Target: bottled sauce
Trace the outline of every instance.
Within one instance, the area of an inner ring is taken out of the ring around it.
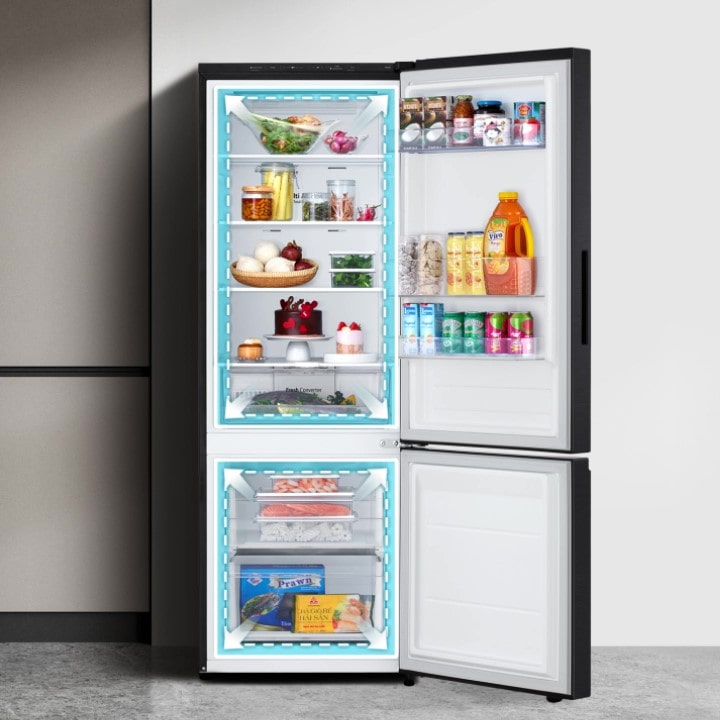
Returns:
[[[292,220],[294,203],[294,189],[295,165],[288,163],[271,163],[262,163],[255,171],[261,173],[262,185],[272,187],[273,204],[271,220],[284,221]]]
[[[465,233],[457,232],[448,233],[446,244],[446,270],[447,294],[452,294],[457,295],[466,293],[465,282]]]
[[[474,112],[471,95],[460,95],[456,97],[456,102],[453,113],[453,145],[471,145],[473,140],[472,132]]]
[[[499,201],[485,229],[484,238],[485,272],[485,280],[488,294],[518,294],[518,276],[516,258],[532,258],[534,254],[534,245],[533,234],[526,213],[518,201],[518,192],[499,192]]]
[[[272,219],[273,199],[273,188],[270,186],[259,186],[242,186],[243,195],[241,200],[242,216],[243,220],[250,221],[268,221]]]

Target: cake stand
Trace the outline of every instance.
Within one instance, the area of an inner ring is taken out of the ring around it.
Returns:
[[[265,339],[274,340],[282,340],[288,342],[288,345],[285,357],[286,361],[295,363],[300,362],[308,362],[311,358],[309,345],[309,341],[327,340],[330,336],[318,335],[292,336],[284,335],[273,335],[264,335]]]

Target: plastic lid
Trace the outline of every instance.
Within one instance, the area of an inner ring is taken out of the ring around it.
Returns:
[[[355,179],[344,179],[342,180],[327,180],[328,187],[345,186],[355,186]]]
[[[518,196],[518,192],[499,192],[498,196],[500,200],[517,200]]]
[[[331,193],[325,192],[304,192],[300,195],[302,200],[327,200],[331,198]]]
[[[241,191],[248,193],[273,193],[273,187],[269,186],[261,185],[259,186],[243,186]]]
[[[471,101],[472,99],[472,95],[459,95],[455,98],[458,102],[463,101]]]
[[[491,106],[500,106],[502,105],[501,101],[497,100],[481,100],[476,102],[478,108],[485,108]]]

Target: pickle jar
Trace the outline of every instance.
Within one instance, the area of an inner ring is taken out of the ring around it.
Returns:
[[[287,221],[292,220],[294,204],[294,193],[295,165],[289,163],[269,162],[262,164],[256,168],[256,172],[260,173],[262,186],[268,186],[272,188],[272,197],[273,201],[272,216],[272,221]]]
[[[242,211],[242,219],[248,221],[268,221],[272,219],[273,201],[273,188],[269,186],[243,186],[241,203]]]
[[[331,194],[327,192],[306,192],[301,194],[302,221],[328,221],[330,218],[330,200]]]

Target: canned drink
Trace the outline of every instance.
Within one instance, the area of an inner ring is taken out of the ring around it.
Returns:
[[[474,230],[466,232],[465,243],[465,286],[467,294],[478,295],[487,295],[484,270],[484,231]]]
[[[465,233],[459,232],[448,233],[446,244],[446,268],[447,290],[447,294],[465,294]]]
[[[531,313],[526,311],[521,327],[521,337],[522,355],[530,355],[535,354],[534,321]]]
[[[507,340],[508,316],[507,312],[488,312],[486,316],[485,329],[485,349],[487,354],[502,354],[507,352]]]
[[[466,312],[464,317],[463,334],[463,345],[465,353],[477,354],[485,352],[485,326],[486,312]]]
[[[523,312],[512,312],[508,318],[508,337],[507,350],[509,354],[522,354],[522,342],[523,324],[527,317],[527,313]]]
[[[442,321],[442,351],[445,353],[463,353],[463,333],[464,317],[465,313],[461,312],[451,312],[445,314]]]

